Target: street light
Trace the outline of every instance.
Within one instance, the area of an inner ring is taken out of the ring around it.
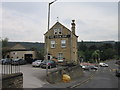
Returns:
[[[48,8],[48,30],[49,30],[50,18],[50,5],[54,3],[54,2],[58,0],[53,0],[55,1],[50,2]]]
[[[54,2],[58,0],[53,0],[55,1],[50,2],[48,8],[48,31],[49,31],[50,19],[50,5],[54,3]],[[46,77],[48,74],[48,64],[47,66],[48,58],[48,47],[47,49],[46,53],[47,51],[46,62]]]

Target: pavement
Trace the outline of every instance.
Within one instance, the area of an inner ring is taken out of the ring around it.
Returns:
[[[63,81],[53,84],[49,84],[51,83],[44,84],[42,88],[73,88],[80,84],[84,83],[85,82],[91,78],[96,72],[97,71],[83,71],[83,75],[78,79],[78,78],[70,81],[69,83],[61,82]]]
[[[39,67],[32,67],[32,65],[31,64],[27,64],[25,65],[21,65],[21,69],[20,67],[22,74],[23,72],[23,88],[41,88],[42,87],[46,84],[48,84],[48,82],[46,80],[46,69],[43,69]],[[58,69],[56,68],[51,68],[53,69],[49,69],[48,71],[52,71]]]
[[[23,74],[23,88],[37,88],[41,87],[46,83],[45,80],[45,73],[46,73],[45,69],[42,69],[38,67],[38,68],[31,67],[33,66],[30,64],[26,64],[28,65],[22,65],[21,67],[21,71]]]

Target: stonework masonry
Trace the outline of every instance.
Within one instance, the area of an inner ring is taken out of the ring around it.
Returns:
[[[58,21],[51,29],[44,34],[45,38],[45,55],[47,58],[47,53],[50,59],[52,58],[56,58],[57,60],[62,59],[63,59],[67,62],[70,63],[68,62],[72,62],[77,63],[78,59],[77,50],[77,40],[78,36],[76,35],[75,35],[75,25],[74,22],[73,21],[71,25],[74,25],[71,29],[73,29],[74,31],[70,30],[60,23]],[[64,46],[62,48],[62,42]],[[51,46],[52,44],[53,46],[53,47]]]
[[[3,75],[2,77],[2,88],[23,88],[23,74],[21,73],[16,73],[14,74]]]

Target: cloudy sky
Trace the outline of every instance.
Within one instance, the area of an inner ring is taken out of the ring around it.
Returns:
[[[117,40],[118,38],[118,3],[116,2],[59,2],[57,1],[51,5],[51,6],[50,27],[54,25],[56,23],[57,19],[58,16],[59,18],[59,22],[66,26],[69,29],[71,29],[71,20],[74,19],[75,19],[76,27],[76,34],[79,36],[78,41],[84,40],[90,41],[94,41]],[[5,37],[9,38],[9,41],[18,41],[23,42],[21,41],[28,42],[44,42],[44,34],[47,30],[47,26],[48,2],[2,2],[2,7],[0,7],[0,11],[2,11],[2,27],[1,26],[2,30],[2,38],[6,38]]]

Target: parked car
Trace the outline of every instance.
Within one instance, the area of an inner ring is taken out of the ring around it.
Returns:
[[[90,68],[88,65],[81,65],[82,69],[84,70],[88,70],[89,72]]]
[[[11,64],[11,60],[9,59],[2,59],[1,63],[2,61],[2,64]]]
[[[116,71],[116,76],[120,77],[120,66]]]
[[[28,61],[21,59],[18,61],[20,65],[24,65],[28,63],[26,62]]]
[[[102,67],[108,67],[108,64],[104,63],[100,63],[98,64]]]
[[[97,67],[93,65],[92,65],[88,67],[92,70],[98,70],[98,67]]]
[[[40,67],[43,60],[37,60],[33,62],[32,61],[32,66],[35,67]]]
[[[41,68],[46,68],[46,65],[48,65],[48,68],[52,68],[57,66],[57,63],[55,61],[51,60],[44,60],[41,64]]]
[[[14,65],[23,65],[27,63],[27,61],[22,59],[16,59],[12,60],[11,64]]]
[[[19,59],[13,59],[11,63],[11,65],[19,65],[19,61],[18,63]]]
[[[6,59],[0,59],[0,64],[2,64],[2,62]]]

